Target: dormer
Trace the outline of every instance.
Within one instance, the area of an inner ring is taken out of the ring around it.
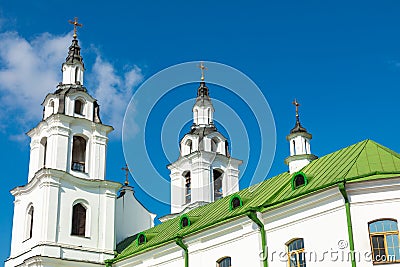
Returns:
[[[66,96],[65,101],[65,114],[69,116],[88,119],[93,121],[93,117],[94,103],[96,100],[86,93],[81,91],[76,91],[78,92],[71,93]]]

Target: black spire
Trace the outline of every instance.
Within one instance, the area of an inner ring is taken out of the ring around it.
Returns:
[[[81,55],[80,56],[80,51],[81,49],[78,43],[76,36],[74,36],[74,38],[70,47],[69,48],[68,55],[66,59],[66,63],[69,64],[73,64],[79,62],[83,64],[83,59]]]
[[[81,49],[78,43],[77,36],[77,27],[82,27],[83,25],[79,23],[78,24],[78,19],[76,16],[72,22],[71,20],[68,22],[74,26],[74,31],[72,43],[70,47],[69,48],[68,55],[66,59],[66,63],[68,64],[72,64],[78,62],[80,62],[83,66],[83,60],[81,55],[80,54],[80,49]]]
[[[204,97],[209,99],[209,90],[204,81],[203,81],[199,83],[201,84],[200,85],[197,92],[197,97],[199,97],[204,98]]]
[[[299,118],[298,108],[300,105],[297,101],[296,99],[295,99],[292,104],[296,107],[296,122],[295,126],[290,132],[291,134],[296,133],[302,132],[307,133],[307,130],[303,127],[301,125]]]

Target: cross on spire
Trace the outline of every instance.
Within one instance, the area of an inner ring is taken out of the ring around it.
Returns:
[[[296,110],[296,118],[300,117],[299,116],[298,109],[300,105],[295,98],[294,101],[291,103],[295,106]]]
[[[125,183],[124,181],[125,186],[128,186],[129,184],[129,179],[128,181],[129,177],[129,173],[130,169],[129,169],[127,164],[126,163],[125,167],[121,168],[121,170],[125,171]]]
[[[204,71],[208,69],[204,66],[204,62],[199,62],[201,63],[197,66],[201,69],[201,75],[202,73],[201,80],[204,81]]]
[[[83,25],[78,23],[78,18],[76,17],[75,16],[74,21],[69,20],[69,23],[73,25],[74,25],[74,31],[73,38],[76,39],[77,37],[77,27],[82,27]]]

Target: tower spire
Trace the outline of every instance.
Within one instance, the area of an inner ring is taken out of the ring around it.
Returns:
[[[299,108],[300,104],[298,102],[296,97],[292,103],[295,107],[296,117],[296,122],[295,126],[290,132],[290,133],[303,132],[307,133],[307,130],[303,127],[301,125],[299,117]]]
[[[69,48],[65,63],[64,62],[62,67],[63,77],[63,84],[69,84],[82,85],[83,83],[84,66],[83,59],[80,53],[81,48],[78,43],[77,34],[77,27],[81,27],[84,25],[78,23],[78,19],[76,16],[73,21],[69,20],[69,23],[74,26],[74,31],[72,43]]]
[[[204,81],[204,71],[208,69],[205,67],[204,62],[200,62],[198,66],[201,70],[201,81],[199,87],[197,91],[197,95],[196,102],[193,108],[193,126],[196,127],[210,127],[216,130],[213,123],[213,116],[214,108],[211,99],[209,95],[209,90]]]

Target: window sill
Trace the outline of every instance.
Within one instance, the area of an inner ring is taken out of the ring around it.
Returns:
[[[86,239],[91,239],[90,236],[83,236],[71,234],[70,236],[73,237],[81,238]]]

